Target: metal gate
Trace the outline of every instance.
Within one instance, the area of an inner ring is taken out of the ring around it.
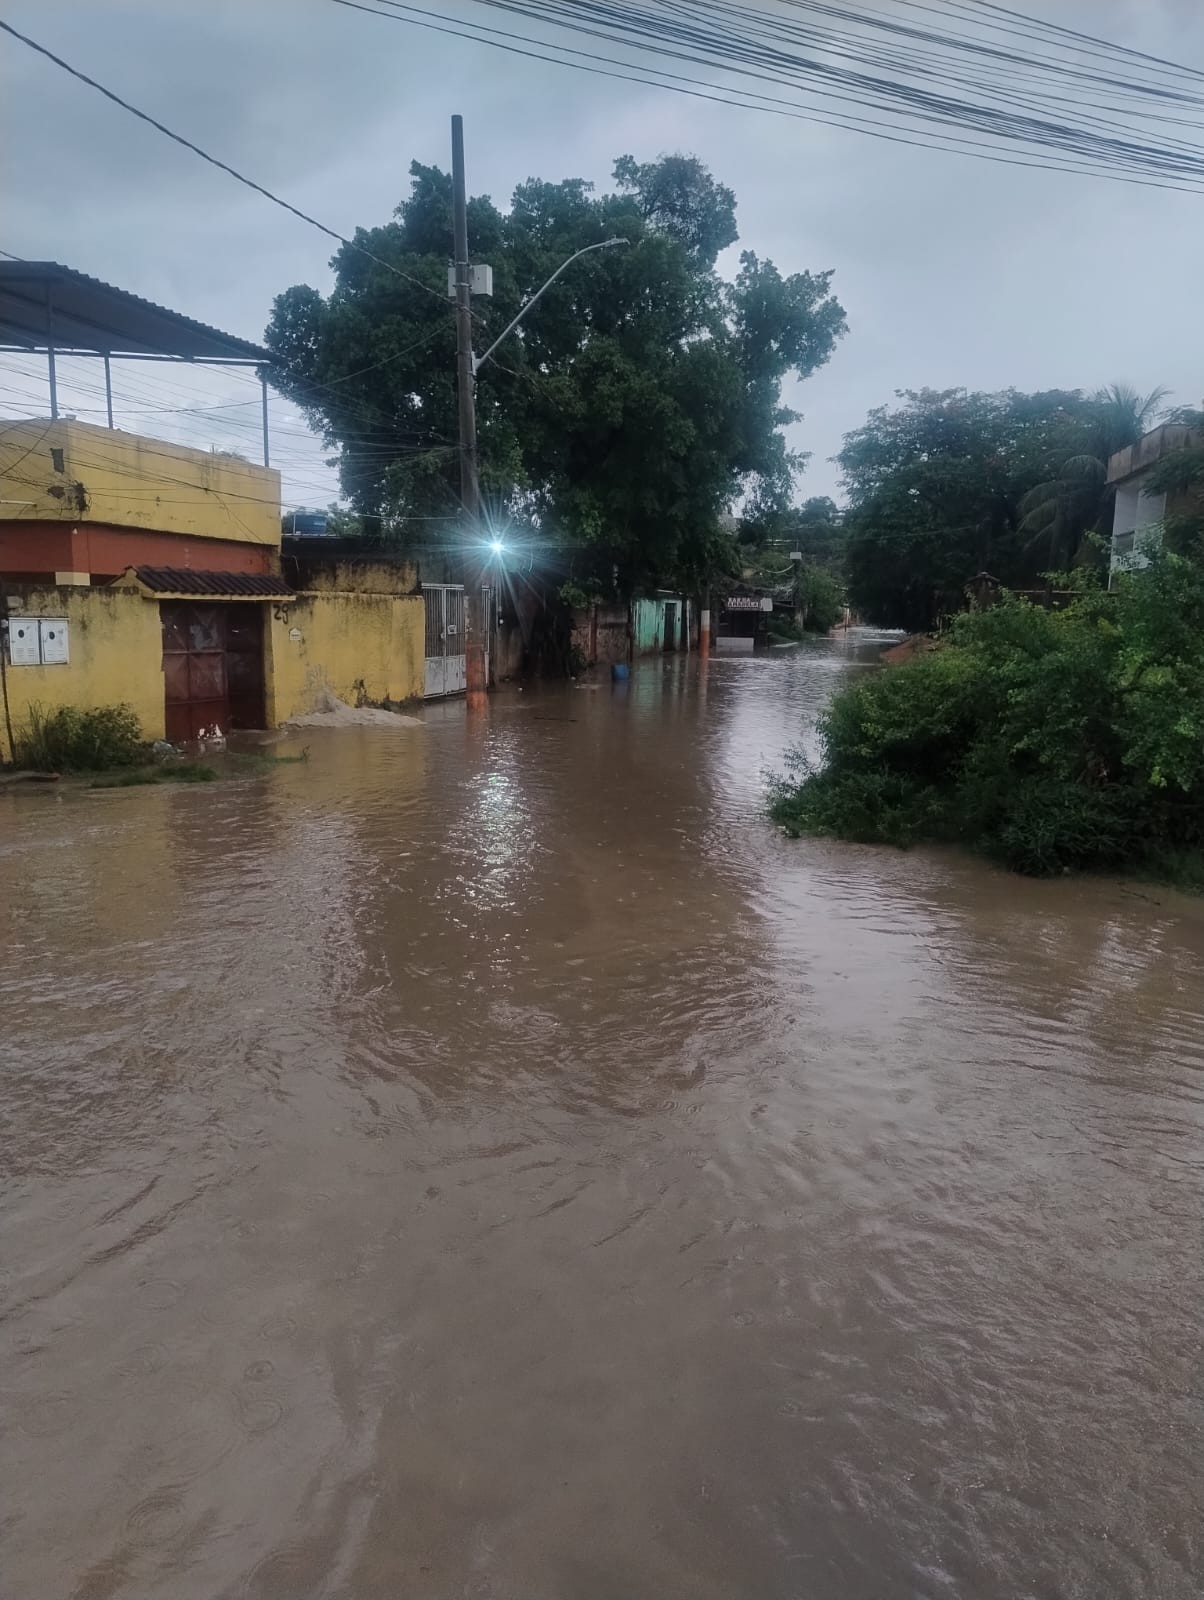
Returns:
[[[424,692],[427,699],[464,692],[466,685],[465,599],[463,585],[424,585],[423,592],[425,611],[425,659]]]
[[[484,645],[484,680],[487,687],[493,684],[493,670],[492,653],[497,624],[497,620],[494,589],[489,585],[482,585],[480,592],[480,623]]]
[[[262,605],[238,603],[204,604],[166,600],[160,604],[162,631],[166,738],[177,744],[228,733],[232,729],[261,729],[265,722],[263,649],[264,613]]]

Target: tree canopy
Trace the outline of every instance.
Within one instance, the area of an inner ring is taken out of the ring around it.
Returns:
[[[474,300],[477,351],[482,351],[569,254],[585,245],[621,235],[631,247],[584,257],[553,285],[478,376],[478,417],[483,492],[494,520],[530,522],[548,543],[580,550],[573,576],[626,588],[652,581],[702,582],[722,556],[719,514],[737,502],[767,508],[787,505],[801,459],[787,448],[782,429],[795,416],[781,405],[781,384],[790,373],[804,378],[827,361],[846,324],[827,271],[786,273],[747,250],[731,282],[715,271],[718,254],[736,240],[735,197],[694,158],[676,154],[645,165],[621,156],[608,194],[579,179],[519,184],[505,212],[484,195],[469,200],[471,258],[494,267],[494,297]],[[455,329],[445,283],[451,236],[451,183],[445,172],[413,163],[410,193],[389,222],[356,235],[333,259],[337,282],[328,297],[300,284],[277,296],[264,340],[281,361],[273,381],[298,404],[337,456],[344,493],[358,513],[410,530],[415,526],[457,532]]]
[[[1107,459],[1150,427],[1163,393],[1141,396],[1118,384],[1088,395],[1078,391],[976,393],[963,390],[900,392],[901,406],[872,410],[864,426],[847,435],[838,458],[850,499],[846,522],[850,600],[872,621],[919,630],[931,627],[942,608],[956,601],[969,577],[984,569],[1014,588],[1037,587],[1043,573],[1092,562],[1098,556],[1088,535],[1108,530],[1112,498],[1106,484]]]

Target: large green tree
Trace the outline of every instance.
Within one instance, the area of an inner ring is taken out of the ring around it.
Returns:
[[[577,550],[573,578],[629,587],[647,581],[701,582],[725,556],[718,518],[731,504],[785,505],[801,460],[785,446],[781,384],[788,375],[807,376],[828,360],[846,322],[826,272],[781,274],[772,263],[745,251],[733,281],[716,272],[717,255],[736,239],[734,195],[693,158],[678,155],[642,165],[627,155],[616,162],[614,190],[599,195],[583,180],[523,182],[504,213],[485,196],[469,201],[472,259],[494,266],[494,298],[474,300],[476,348],[482,351],[568,254],[616,235],[630,247],[586,256],[557,281],[479,374],[478,411],[483,489],[493,518],[530,523],[546,544]],[[329,297],[299,285],[277,297],[265,338],[280,362],[276,379],[337,454],[344,492],[358,512],[411,536],[419,529],[455,538],[458,498],[454,330],[445,282],[451,235],[451,180],[437,169],[413,164],[411,192],[388,224],[361,232],[334,256],[336,284]]]
[[[972,393],[964,390],[901,392],[902,405],[871,412],[864,426],[847,435],[838,458],[850,498],[846,524],[850,601],[872,621],[919,630],[930,628],[943,608],[956,607],[967,579],[984,569],[1012,587],[1036,587],[1044,574],[1095,558],[1089,534],[1106,530],[1112,509],[1105,471],[1109,455],[1142,435],[1162,397],[1160,391],[1144,397],[1116,385],[1089,395],[1079,391]]]

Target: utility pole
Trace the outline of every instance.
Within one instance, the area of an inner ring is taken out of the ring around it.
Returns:
[[[452,118],[452,165],[454,260],[457,338],[457,377],[461,487],[462,504],[470,527],[470,537],[479,533],[480,503],[472,343],[471,272],[468,248],[463,118],[455,114]]]
[[[469,548],[474,550],[481,541],[481,510],[475,404],[475,379],[472,341],[471,283],[472,271],[469,259],[463,121],[461,115],[452,115],[453,237],[457,340],[457,381],[461,494]],[[469,705],[479,707],[487,703],[485,619],[479,578],[465,585],[465,660],[466,692]]]
[[[468,549],[486,549],[481,500],[475,402],[475,375],[564,271],[584,254],[629,244],[625,238],[613,237],[583,247],[569,255],[522,307],[478,360],[473,354],[472,302],[474,281],[479,294],[492,295],[492,269],[487,266],[472,268],[469,256],[463,118],[452,115],[453,265],[451,280],[455,301],[457,336],[457,382],[461,495]],[[487,686],[487,656],[493,609],[489,604],[483,580],[487,569],[482,565],[477,581],[467,584],[465,597],[468,638],[466,653],[466,686],[469,704],[484,705]],[[491,541],[494,550],[501,550],[501,543]]]

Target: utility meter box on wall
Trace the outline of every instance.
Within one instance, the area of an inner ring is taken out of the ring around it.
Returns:
[[[38,622],[41,662],[45,664],[62,664],[68,662],[68,627],[66,619],[51,619],[41,618]]]
[[[13,666],[63,664],[69,662],[68,624],[65,618],[43,618],[15,616],[10,618],[8,626],[9,660]]]
[[[41,659],[38,621],[33,619],[14,617],[9,622],[9,654],[12,665],[38,665]]]

